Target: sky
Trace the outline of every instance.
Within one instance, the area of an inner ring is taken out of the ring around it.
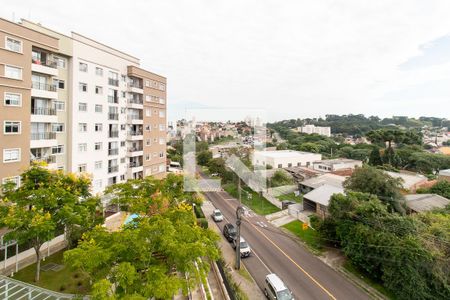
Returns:
[[[99,0],[57,1],[1,0],[0,17],[16,21],[25,18],[66,34],[74,31],[140,58],[141,66],[168,78],[168,120],[183,118],[188,109],[250,109],[265,110],[270,121],[294,118],[322,117],[328,114],[363,114],[383,117],[395,115],[450,117],[450,0],[323,0],[319,1],[287,0],[280,1],[270,0],[191,0],[107,1]]]

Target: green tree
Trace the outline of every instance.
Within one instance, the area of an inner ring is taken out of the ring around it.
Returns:
[[[280,170],[277,170],[270,179],[270,187],[277,187],[287,185],[292,185],[294,182],[291,176],[284,171]]]
[[[212,158],[212,154],[210,151],[206,150],[202,151],[197,154],[197,163],[202,166],[206,166]]]
[[[416,192],[420,193],[428,193],[437,194],[448,199],[450,199],[450,182],[443,180],[441,180],[439,181],[431,187],[427,189],[421,189]]]

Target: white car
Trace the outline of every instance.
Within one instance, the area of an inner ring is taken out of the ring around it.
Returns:
[[[219,222],[223,221],[224,218],[220,210],[219,209],[215,209],[212,214],[212,217],[215,222]]]
[[[241,258],[249,257],[251,253],[251,249],[249,245],[243,237],[240,237],[240,252]],[[237,246],[237,242],[235,238],[233,241],[233,248],[236,248]]]
[[[276,300],[294,300],[294,298],[291,292],[284,283],[276,274],[272,273],[267,275],[265,280],[264,289],[264,293],[267,299]]]

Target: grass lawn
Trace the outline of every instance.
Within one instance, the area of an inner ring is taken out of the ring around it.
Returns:
[[[252,210],[257,214],[261,215],[265,215],[273,213],[280,211],[280,209],[272,204],[266,199],[258,194],[247,187],[244,187],[242,193],[242,203],[248,207]],[[223,186],[224,190],[234,197],[238,199],[238,187],[234,184],[227,184]]]
[[[314,230],[308,227],[307,231],[302,229],[302,224],[304,224],[300,221],[296,220],[284,225],[283,228],[285,228],[297,236],[304,242],[314,250],[319,251],[319,252],[323,250],[322,244],[318,233]]]
[[[345,270],[346,270],[354,275],[376,290],[390,299],[397,299],[393,294],[384,287],[383,288],[382,284],[376,281],[371,278],[365,273],[354,266],[350,261],[346,261],[343,266]]]
[[[61,265],[63,264],[63,251],[59,252],[54,254],[49,257],[47,257],[45,261],[41,261],[40,281],[36,283],[34,280],[36,268],[36,264],[31,265],[21,270],[14,275],[14,279],[22,281],[48,289],[59,292],[73,294],[87,294],[90,290],[89,279],[80,272],[72,271],[66,266],[61,270],[57,271],[50,270],[46,271],[41,270],[46,264],[53,263]]]
[[[302,201],[302,196],[295,196],[294,192],[282,195],[275,197],[281,201],[288,200],[293,201],[299,203],[303,202]]]

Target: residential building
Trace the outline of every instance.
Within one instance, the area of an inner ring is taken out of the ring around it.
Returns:
[[[318,188],[323,185],[328,185],[336,187],[343,188],[343,184],[347,177],[333,174],[331,173],[325,173],[325,174],[310,178],[300,182],[299,187],[299,191],[302,193],[308,193],[313,190]]]
[[[412,193],[414,193],[417,189],[426,184],[427,184],[428,180],[425,176],[419,174],[413,173],[400,173],[388,171],[385,171],[385,173],[394,178],[398,178],[401,179],[401,184],[403,189]]]
[[[319,217],[324,218],[328,215],[328,208],[331,197],[335,194],[343,194],[345,193],[343,188],[327,184],[325,184],[309,192],[303,196],[303,209],[308,211],[312,211],[316,213]]]
[[[332,172],[349,169],[354,169],[357,167],[362,167],[362,161],[350,159],[340,158],[338,159],[334,159],[317,161],[313,163],[313,169],[316,170],[324,172]]]
[[[0,178],[3,182],[9,180],[20,181],[19,174],[30,165],[30,160],[46,161],[48,167],[73,172],[84,172],[92,175],[93,193],[100,193],[109,185],[131,179],[152,175],[159,178],[166,175],[166,78],[142,69],[139,59],[76,33],[67,36],[24,19],[20,25],[0,18],[0,39],[4,44],[0,49],[0,97],[1,101],[0,120],[2,126],[0,160]]]
[[[257,166],[262,166],[267,167],[268,165],[274,168],[288,168],[296,166],[304,166],[308,167],[312,166],[313,162],[320,160],[322,158],[321,154],[289,150],[280,150],[278,151],[255,151],[253,155],[253,164]]]
[[[317,134],[329,137],[331,136],[331,127],[324,127],[312,125],[306,125],[302,127],[298,127],[298,131],[302,133],[309,134]]]
[[[443,208],[450,204],[450,200],[446,198],[439,195],[433,194],[413,194],[409,195],[405,195],[405,200],[407,208],[413,213],[417,213],[429,211],[434,209]]]

